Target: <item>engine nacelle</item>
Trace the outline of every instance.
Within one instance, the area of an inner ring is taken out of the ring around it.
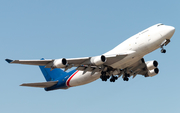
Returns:
[[[158,68],[154,68],[156,69],[150,70],[148,72],[148,76],[152,77],[158,74],[159,73],[159,69]]]
[[[159,63],[155,60],[153,61],[146,62],[146,67],[147,65],[148,70],[152,70],[156,68],[157,68],[158,64]]]
[[[99,65],[101,65],[105,63],[106,61],[106,57],[103,55],[99,56],[93,57],[90,59],[90,63],[98,66]]]
[[[66,66],[68,63],[66,59],[64,58],[60,59],[58,59],[54,60],[52,67],[53,68],[62,68],[66,67]]]

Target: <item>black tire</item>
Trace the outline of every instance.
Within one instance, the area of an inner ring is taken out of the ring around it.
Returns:
[[[110,82],[112,82],[112,79],[110,79]]]
[[[129,81],[129,78],[126,78],[126,81]]]
[[[166,53],[166,51],[167,50],[163,49],[162,48],[161,53]]]
[[[124,77],[123,80],[126,81],[126,77]]]
[[[164,50],[163,53],[166,53],[166,50]]]

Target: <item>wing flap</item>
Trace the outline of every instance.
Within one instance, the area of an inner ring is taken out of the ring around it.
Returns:
[[[90,67],[86,66],[82,65],[83,66],[79,66],[75,69],[77,70],[81,70],[81,71],[85,70],[88,71],[92,71],[98,67],[94,66],[88,66]]]
[[[24,83],[19,86],[22,86],[34,87],[47,88],[45,87],[50,87],[58,83],[58,81],[50,81],[48,82],[33,83]]]

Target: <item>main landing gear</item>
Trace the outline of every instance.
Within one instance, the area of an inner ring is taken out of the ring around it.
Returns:
[[[110,76],[105,74],[107,73],[103,71],[102,70],[101,75],[100,77],[102,81],[108,81],[106,80],[110,78]],[[118,79],[118,77],[113,75],[112,75],[110,81],[111,82],[116,82],[114,81]]]
[[[125,73],[124,77],[125,76],[123,79],[124,81],[128,81],[130,79],[127,77],[130,77],[130,75],[126,73]]]
[[[101,77],[102,81],[108,81],[106,80],[110,78],[111,77],[105,74],[107,73],[103,71],[101,73],[100,79]]]
[[[101,76],[100,77],[102,81],[107,81],[110,78],[110,82],[115,82],[123,74],[123,79],[124,81],[129,81],[130,74],[127,73],[126,69],[125,70],[121,70],[122,72],[118,74],[116,74],[120,76],[115,76],[115,75],[114,76],[112,72],[109,72],[109,71],[103,71],[101,72]],[[111,77],[111,78],[110,77]]]
[[[110,80],[110,82],[115,82],[116,79],[117,81],[118,77],[113,75],[112,76]]]

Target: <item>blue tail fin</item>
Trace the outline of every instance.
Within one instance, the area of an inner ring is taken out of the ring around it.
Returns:
[[[48,81],[52,81],[56,80],[60,77],[65,74],[68,74],[62,70],[58,68],[55,69],[51,71],[51,68],[45,68],[45,66],[39,66],[47,82]],[[40,59],[43,60],[45,59]]]

